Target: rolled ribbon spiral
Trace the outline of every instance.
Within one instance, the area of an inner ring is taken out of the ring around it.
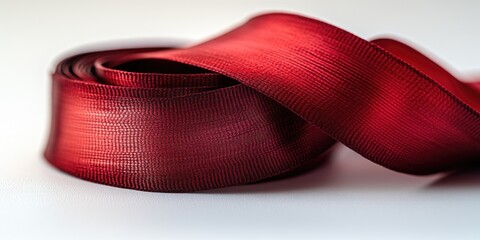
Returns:
[[[398,41],[387,39],[380,39],[368,42],[332,25],[302,16],[282,13],[259,15],[223,35],[193,46],[184,48],[151,48],[111,50],[81,54],[67,58],[60,62],[52,76],[52,117],[50,137],[44,155],[52,165],[70,174],[90,181],[132,189],[167,192],[189,192],[254,182],[311,167],[337,140],[368,159],[391,170],[412,174],[431,174],[480,161],[480,83],[464,83],[416,50]]]

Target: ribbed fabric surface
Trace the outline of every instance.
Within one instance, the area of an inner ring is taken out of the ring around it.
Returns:
[[[406,45],[395,40],[383,39],[368,42],[329,24],[297,15],[275,13],[255,17],[239,27],[216,38],[188,48],[172,49],[160,48],[115,50],[82,54],[60,61],[53,75],[51,132],[45,155],[49,162],[65,172],[87,180],[115,186],[149,191],[188,192],[248,183],[304,169],[323,159],[323,155],[337,140],[368,159],[389,169],[410,174],[429,174],[480,161],[480,84],[461,82],[423,55]]]

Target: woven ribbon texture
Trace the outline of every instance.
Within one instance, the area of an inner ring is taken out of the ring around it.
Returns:
[[[280,13],[256,16],[235,29],[208,41],[187,48],[152,48],[109,50],[72,56],[60,62],[52,76],[52,117],[50,137],[44,155],[52,165],[70,174],[89,181],[138,190],[169,192],[189,192],[249,183],[284,175],[310,168],[322,161],[330,148],[338,141],[370,160],[391,170],[412,174],[429,174],[456,168],[480,161],[480,82],[466,83],[459,80],[431,60],[407,45],[391,39],[380,39],[368,42],[332,25],[302,16]]]

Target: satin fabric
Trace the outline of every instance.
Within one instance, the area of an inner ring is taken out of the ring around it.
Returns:
[[[391,170],[412,174],[432,174],[480,161],[480,83],[462,83],[438,65],[409,46],[391,39],[380,39],[368,42],[332,25],[298,15],[274,13],[257,16],[244,24],[218,37],[187,48],[124,49],[89,53],[73,56],[60,62],[52,76],[52,118],[51,131],[45,155],[49,162],[65,172],[87,180],[115,186],[150,191],[175,192],[189,192],[254,182],[308,168],[325,159],[325,153],[337,140],[370,160]]]

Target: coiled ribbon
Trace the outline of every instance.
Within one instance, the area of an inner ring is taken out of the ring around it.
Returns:
[[[296,171],[322,159],[323,155],[337,140],[370,160],[392,170],[412,174],[430,174],[480,161],[480,83],[462,83],[428,58],[406,45],[394,40],[382,39],[368,42],[345,31],[323,22],[296,15],[275,13],[255,17],[241,26],[213,39],[188,48],[170,49],[128,49],[88,53],[67,58],[59,63],[53,75],[51,134],[44,154],[50,163],[69,174],[91,181],[115,186],[149,191],[188,192],[248,183]]]

